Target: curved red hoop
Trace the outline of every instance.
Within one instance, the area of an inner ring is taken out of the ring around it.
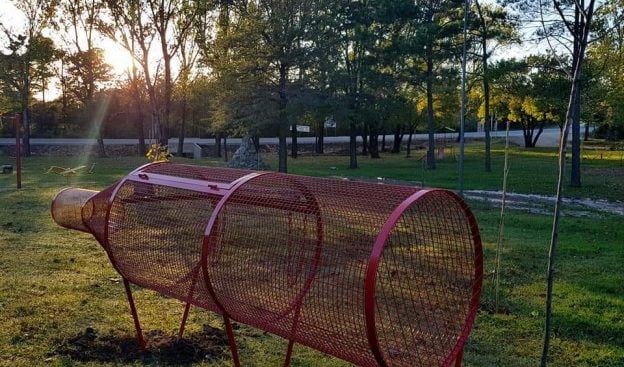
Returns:
[[[469,311],[464,322],[464,326],[459,336],[455,346],[449,354],[444,363],[449,365],[452,361],[461,356],[465,344],[468,339],[471,330],[474,324],[479,306],[479,300],[482,287],[483,277],[483,260],[482,243],[476,219],[474,215],[464,200],[457,194],[451,191],[446,192],[459,203],[465,214],[469,222],[475,249],[475,283],[472,292],[472,297],[470,302]]]
[[[215,207],[204,232],[204,239],[202,245],[201,262],[202,274],[203,274],[207,289],[215,304],[221,311],[223,315],[229,318],[229,315],[217,297],[211,282],[210,281],[210,277],[208,273],[208,259],[210,243],[210,238],[213,228],[217,222],[220,213],[223,207],[234,193],[235,193],[237,189],[247,182],[263,175],[269,174],[269,172],[255,172],[239,178],[230,189],[220,200]]]
[[[101,244],[108,256],[114,269],[121,275],[125,277],[117,265],[114,256],[110,250],[109,236],[110,218],[111,209],[118,192],[123,185],[128,181],[131,175],[142,171],[146,168],[167,163],[168,162],[151,162],[146,164],[139,167],[126,176],[116,184],[109,198],[107,207],[106,211],[104,233],[104,243]]]
[[[483,266],[482,245],[475,217],[463,199],[453,192],[446,190],[435,189],[429,190],[424,189],[415,193],[403,201],[388,217],[375,241],[369,260],[366,272],[364,298],[366,329],[369,344],[378,364],[383,367],[387,365],[380,348],[377,333],[375,317],[375,301],[377,274],[381,257],[387,241],[394,227],[405,211],[424,196],[434,192],[443,192],[455,200],[461,207],[469,222],[473,240],[475,245],[475,282],[472,292],[469,310],[462,330],[454,347],[444,361],[443,365],[450,365],[462,351],[474,323],[479,304],[479,299],[483,277]]]

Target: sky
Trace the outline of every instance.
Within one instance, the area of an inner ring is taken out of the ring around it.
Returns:
[[[131,67],[132,59],[129,53],[120,46],[111,40],[103,37],[99,42],[101,47],[105,50],[105,57],[107,62],[114,68],[114,72],[120,74],[124,72]],[[0,0],[0,22],[4,24],[12,30],[20,30],[25,21],[23,14],[13,6],[13,4],[8,0]],[[48,31],[46,36],[53,38],[56,42],[60,42],[59,37]]]
[[[129,52],[110,39],[102,37],[98,42],[99,46],[104,50],[105,61],[112,66],[112,70],[115,75],[122,75],[131,68],[133,60]],[[22,13],[8,0],[0,0],[0,22],[12,31],[18,32],[23,29],[26,20]],[[53,99],[59,96],[60,92],[56,83],[51,83],[49,89],[45,92],[46,99]],[[60,37],[53,32],[49,31],[43,33],[44,35],[53,39],[58,44],[62,43]],[[2,42],[1,46],[4,48],[6,44],[5,38],[1,37]],[[41,93],[34,95],[35,98],[41,99]]]

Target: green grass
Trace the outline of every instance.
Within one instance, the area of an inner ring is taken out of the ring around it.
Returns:
[[[111,333],[131,338],[134,332],[122,285],[102,249],[89,235],[59,228],[50,219],[49,206],[53,195],[66,184],[63,177],[42,174],[50,164],[70,167],[83,164],[84,158],[37,157],[24,159],[24,190],[13,190],[14,177],[0,174],[0,362],[0,366],[97,366],[106,364],[96,361],[80,361],[54,354],[54,350],[66,340],[90,327],[102,334]],[[594,219],[563,217],[554,298],[554,336],[551,356],[552,366],[624,366],[624,245],[623,217],[602,215]],[[465,366],[534,366],[538,364],[542,343],[546,264],[551,223],[551,217],[508,211],[502,279],[502,304],[508,313],[492,315],[493,294],[491,281],[499,210],[474,201],[472,206],[478,219],[484,244],[486,276],[480,311],[465,354]],[[293,173],[323,176],[382,177],[410,181],[422,181],[420,161],[386,154],[382,160],[360,159],[361,170],[347,170],[347,157],[304,157],[288,162]],[[512,155],[510,191],[552,194],[556,172],[556,157],[552,150],[526,150],[515,148]],[[620,199],[624,197],[622,165],[618,152],[595,152],[584,161],[584,188],[566,190],[567,195]],[[178,301],[166,299],[151,291],[135,288],[136,300],[146,331],[158,329],[174,334],[183,307]],[[285,341],[243,326],[238,332],[243,363],[247,366],[278,366],[286,348]],[[146,160],[140,158],[89,159],[96,163],[95,173],[71,178],[73,186],[97,189],[104,188]],[[495,148],[493,174],[483,174],[476,146],[467,148],[466,185],[467,189],[499,189],[502,151]],[[424,172],[425,185],[456,188],[456,162],[452,157],[439,163],[438,170]],[[345,363],[303,347],[296,347],[293,366],[345,366]],[[222,329],[220,318],[206,311],[193,308],[188,325],[188,335],[197,335],[205,323]],[[227,352],[213,360],[193,364],[200,366],[231,366]],[[128,363],[132,365],[158,364],[157,360]],[[610,173],[604,176],[591,174],[592,170]],[[219,164],[206,158],[204,164]]]
[[[348,169],[348,157],[340,156],[325,156],[305,157],[288,160],[289,172],[304,175],[378,178],[378,177],[409,181],[428,186],[457,189],[459,183],[458,160],[459,150],[455,146],[444,160],[438,161],[436,170],[423,170],[423,160],[424,150],[414,151],[411,158],[405,158],[405,154],[383,154],[381,159],[358,156],[359,169],[355,170]],[[571,197],[581,197],[604,198],[614,200],[624,200],[624,151],[598,150],[584,151],[582,166],[582,187],[578,188],[565,186],[565,195]],[[555,191],[558,168],[557,152],[553,149],[541,148],[527,149],[515,147],[510,150],[510,169],[508,187],[510,192],[552,195]],[[465,190],[500,190],[502,183],[504,148],[500,143],[494,144],[492,151],[492,172],[488,173],[484,172],[484,161],[481,144],[470,144],[466,146],[465,173]],[[272,167],[277,167],[277,162],[273,156],[268,160]],[[569,178],[570,169],[568,165],[567,172]]]

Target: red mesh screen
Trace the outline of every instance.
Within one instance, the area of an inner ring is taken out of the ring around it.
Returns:
[[[116,269],[131,282],[227,315],[234,319],[361,365],[385,364],[395,366],[450,365],[465,342],[475,318],[482,277],[482,255],[476,222],[464,202],[454,194],[446,191],[342,181],[269,173],[168,164],[158,164],[137,170],[107,191],[91,197],[82,210],[83,222],[105,247]]]
[[[106,219],[108,214],[109,200],[117,184],[115,184],[91,197],[82,208],[81,214],[82,216],[83,222],[100,243],[107,249],[105,233],[106,231]]]

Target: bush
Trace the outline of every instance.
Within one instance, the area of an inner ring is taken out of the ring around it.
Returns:
[[[605,123],[597,127],[594,131],[594,137],[602,139],[614,141],[615,140],[620,140],[624,139],[624,124],[609,124]]]

